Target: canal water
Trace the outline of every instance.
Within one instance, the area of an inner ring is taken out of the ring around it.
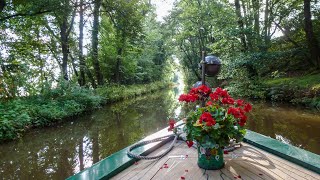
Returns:
[[[176,116],[181,112],[177,100],[180,91],[176,88],[175,89],[159,92],[134,99],[130,99],[108,106],[102,108],[92,113],[64,123],[54,127],[32,130],[19,140],[5,144],[0,145],[0,179],[64,179],[90,166],[113,153],[130,145],[146,136],[155,132],[167,126],[167,118]],[[261,133],[286,143],[292,144],[316,153],[320,155],[320,113],[298,108],[281,105],[277,105],[265,103],[253,102],[254,108],[250,116],[250,120],[248,124],[248,129]]]

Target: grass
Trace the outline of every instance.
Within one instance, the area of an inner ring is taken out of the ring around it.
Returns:
[[[313,75],[309,75],[297,77],[290,77],[292,78],[284,77],[286,78],[269,79],[264,81],[264,84],[271,87],[273,86],[286,85],[295,86],[301,88],[306,88],[316,90],[320,90],[320,74],[315,74]]]

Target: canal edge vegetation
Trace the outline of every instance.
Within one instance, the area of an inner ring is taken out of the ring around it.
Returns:
[[[232,94],[239,97],[246,97],[252,99],[258,99],[267,100],[273,102],[291,103],[292,104],[299,105],[307,107],[314,108],[320,111],[320,72],[316,72],[300,76],[286,77],[284,76],[268,78],[262,78],[253,80],[243,81],[233,81],[224,87]]]
[[[101,87],[94,89],[83,88],[76,85],[73,85],[66,81],[62,81],[57,88],[45,90],[41,95],[25,97],[17,99],[13,99],[5,102],[3,100],[0,105],[0,143],[19,138],[29,129],[37,127],[42,127],[54,125],[65,121],[73,117],[98,108],[104,105],[123,100],[137,97],[148,93],[152,93],[170,86],[172,84],[167,81],[159,81],[148,84],[132,85],[117,85],[115,84]]]

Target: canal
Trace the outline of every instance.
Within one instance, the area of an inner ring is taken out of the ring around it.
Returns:
[[[88,167],[115,152],[167,126],[167,118],[179,115],[179,111],[177,99],[180,92],[177,88],[160,92],[134,99],[130,99],[104,107],[94,112],[66,122],[56,126],[33,130],[28,133],[22,138],[16,141],[0,145],[0,179],[64,179]],[[286,143],[292,144],[315,153],[320,154],[320,113],[303,109],[301,108],[257,102],[253,102],[254,108],[250,116],[250,120],[248,124],[248,129],[261,133]]]

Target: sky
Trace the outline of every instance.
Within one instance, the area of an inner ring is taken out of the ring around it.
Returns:
[[[170,10],[173,8],[173,4],[175,0],[151,0],[151,3],[155,5],[156,7],[157,20],[163,22],[163,18],[168,15]]]

